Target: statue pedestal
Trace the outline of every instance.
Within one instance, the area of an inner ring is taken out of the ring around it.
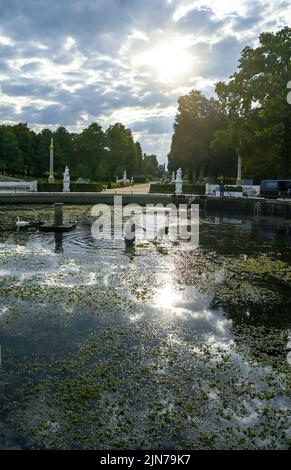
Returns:
[[[65,171],[63,175],[63,192],[70,192],[70,180],[69,169],[66,165]]]
[[[175,194],[178,195],[183,194],[182,187],[182,183],[183,185],[182,181],[176,181],[175,184],[176,188],[175,189]]]
[[[63,192],[70,192],[70,182],[64,182],[63,185]]]
[[[54,176],[50,175],[48,178],[48,183],[54,183],[55,181]]]

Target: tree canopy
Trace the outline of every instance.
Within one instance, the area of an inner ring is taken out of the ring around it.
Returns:
[[[207,99],[199,90],[194,90],[185,96],[181,97],[178,101],[179,104],[174,126],[174,132],[172,140],[171,150],[169,154],[169,170],[172,171],[180,167],[195,181],[200,178],[206,171],[210,172],[212,167],[211,162],[212,157],[210,144],[215,132],[226,128],[226,116],[218,101],[213,98]]]
[[[96,122],[92,123],[80,133],[70,133],[64,126],[59,126],[55,131],[44,129],[37,133],[30,129],[26,123],[20,123],[16,125],[0,125],[0,172],[22,177],[26,176],[43,177],[48,176],[49,158],[49,149],[51,138],[54,138],[54,169],[56,177],[61,177],[66,165],[69,166],[72,178],[84,177],[93,180],[113,180],[117,176],[121,177],[126,168],[128,176],[143,175],[155,177],[159,172],[159,166],[155,156],[143,154],[140,142],[135,142],[131,130],[120,123],[116,123],[104,131],[100,125]]]
[[[216,91],[223,108],[227,111],[229,118],[229,135],[243,158],[245,174],[252,176],[288,177],[291,169],[291,108],[287,101],[287,84],[291,76],[291,29],[287,27],[276,33],[262,33],[259,37],[259,44],[257,48],[246,47],[242,52],[237,73],[231,76],[228,84],[220,82],[216,85]]]
[[[288,177],[291,171],[291,107],[287,101],[287,84],[291,78],[291,29],[287,27],[276,33],[262,33],[259,37],[259,44],[256,48],[245,47],[241,54],[237,71],[230,78],[228,83],[218,82],[215,89],[219,100],[208,99],[198,91],[194,90],[187,95],[180,98],[178,110],[174,126],[171,151],[168,157],[170,170],[182,167],[190,178],[192,173],[195,180],[203,173],[209,176],[235,177],[237,156],[241,155],[243,163],[243,177],[257,180],[265,178]]]

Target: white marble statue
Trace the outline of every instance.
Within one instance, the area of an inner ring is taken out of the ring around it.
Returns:
[[[182,181],[182,171],[180,167],[177,171],[176,176],[176,180],[178,181]]]
[[[66,167],[63,176],[63,192],[70,192],[70,180],[69,169],[67,165]]]
[[[178,195],[183,193],[182,186],[183,182],[182,177],[182,171],[180,167],[177,171],[176,175],[175,186],[176,186],[175,190],[175,194]]]
[[[129,183],[130,181],[127,177],[127,173],[125,169],[123,176],[123,178],[119,179],[118,178],[117,176],[116,178],[116,183]]]

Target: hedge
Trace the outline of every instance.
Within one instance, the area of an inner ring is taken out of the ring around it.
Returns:
[[[153,183],[151,184],[150,185],[150,193],[164,193],[173,194],[175,191],[175,185],[173,184],[157,184]],[[205,194],[205,185],[204,185],[185,184],[187,185],[183,185],[183,193],[188,194]]]
[[[135,183],[147,183],[153,180],[153,177],[150,175],[133,175],[133,179]]]
[[[47,183],[38,183],[37,187],[39,192],[61,192],[63,187],[62,183],[49,183],[45,182]]]
[[[101,192],[104,188],[103,184],[101,183],[78,183],[74,182],[70,184],[70,188],[71,192]],[[63,187],[63,183],[38,183],[38,191],[41,192],[62,192]]]
[[[131,183],[130,182],[126,183],[118,182],[120,183],[112,182],[111,183],[111,189],[113,189],[125,187],[131,186]]]
[[[104,189],[105,189],[104,185],[101,183],[71,183],[70,188],[72,192],[100,192]]]

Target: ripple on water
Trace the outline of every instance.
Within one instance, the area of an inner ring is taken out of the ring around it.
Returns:
[[[272,447],[268,436],[275,436],[275,448],[285,448],[284,426],[279,423],[286,406],[283,402],[286,358],[285,340],[278,328],[258,328],[267,321],[269,311],[262,306],[258,316],[253,308],[248,316],[241,315],[241,300],[248,292],[234,270],[229,279],[233,281],[233,297],[240,300],[228,311],[227,301],[219,308],[210,307],[214,292],[207,290],[209,284],[226,299],[227,293],[221,291],[230,261],[240,259],[243,264],[246,254],[254,257],[253,246],[270,252],[287,252],[287,241],[277,243],[277,238],[262,238],[252,221],[241,225],[237,219],[218,220],[209,217],[201,229],[201,246],[195,253],[183,252],[184,244],[141,242],[127,248],[123,240],[97,239],[92,236],[90,224],[78,222],[76,230],[68,233],[12,232],[0,246],[2,293],[0,342],[3,347],[3,381],[6,416],[1,414],[0,447],[8,446],[2,439],[2,433],[11,437],[13,447],[21,438],[27,447],[71,447],[80,437],[92,439],[84,447],[100,446],[100,438],[104,448],[121,444],[130,447],[152,446],[191,448],[195,446],[203,448],[213,445],[222,448],[233,446],[237,448]],[[265,339],[275,343],[266,348]],[[5,276],[16,275],[5,283]],[[170,430],[178,433],[169,438]],[[58,442],[49,439],[56,434]]]

